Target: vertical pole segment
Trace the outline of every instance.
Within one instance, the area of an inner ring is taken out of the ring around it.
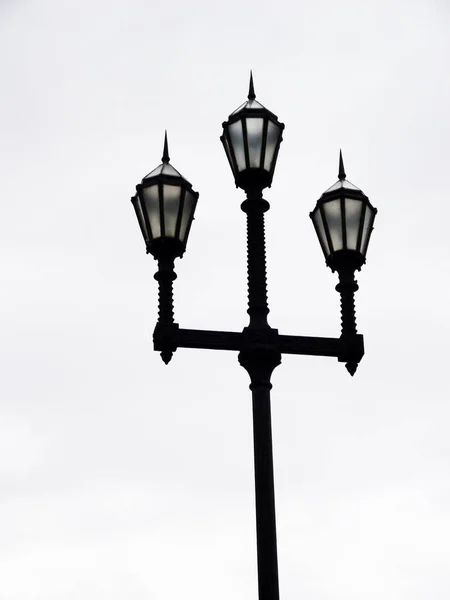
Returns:
[[[248,313],[250,317],[250,327],[255,328],[268,328],[267,316],[269,312],[267,296],[267,287],[266,264],[265,241],[264,212],[268,210],[269,206],[268,202],[262,198],[261,192],[252,194],[248,193],[248,199],[244,201],[241,207],[243,211],[247,214],[247,262],[248,284]]]
[[[258,578],[259,600],[279,600],[279,594],[276,527],[272,441],[270,394],[271,384],[258,382],[250,386],[252,391],[253,409],[254,458],[257,544]]]

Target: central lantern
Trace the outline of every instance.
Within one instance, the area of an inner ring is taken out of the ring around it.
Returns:
[[[228,121],[223,123],[223,134],[220,138],[222,142],[235,179],[236,186],[247,191],[253,189],[260,190],[271,186],[278,153],[281,141],[284,124],[280,123],[277,117],[256,100],[252,76],[251,74],[249,89],[248,100],[230,115]]]

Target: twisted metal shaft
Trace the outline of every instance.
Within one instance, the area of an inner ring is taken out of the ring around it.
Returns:
[[[354,294],[359,288],[354,276],[354,271],[341,271],[339,274],[339,282],[335,289],[340,293],[341,317],[341,338],[345,341],[353,339],[357,334],[356,318]],[[356,371],[358,362],[352,360],[346,363],[347,369],[352,376]]]
[[[269,312],[267,294],[266,256],[265,249],[265,237],[264,216],[265,204],[256,202],[252,200],[253,205],[249,203],[246,208],[247,218],[247,269],[248,291],[248,313],[250,317],[250,325],[256,327],[268,327],[267,316]]]
[[[173,284],[173,282],[177,277],[174,271],[174,259],[165,258],[158,260],[158,270],[154,277],[158,282],[158,326],[170,325],[174,323]],[[161,353],[162,360],[168,365],[174,353],[169,350],[163,350]]]
[[[354,296],[354,292],[358,290],[358,286],[355,281],[352,287],[348,286],[342,287],[338,284],[341,295],[340,301],[341,309],[341,331],[343,336],[357,335],[356,317]]]

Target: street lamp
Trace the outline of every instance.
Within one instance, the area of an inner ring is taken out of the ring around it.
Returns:
[[[132,199],[138,220],[147,248],[147,253],[151,253],[158,260],[169,248],[174,258],[183,255],[186,245],[199,193],[193,191],[191,184],[171,165],[168,150],[167,131],[165,137],[162,164],[149,173],[136,187],[137,193]]]
[[[354,302],[354,293],[359,289],[354,277],[355,270],[360,270],[364,263],[377,209],[372,206],[367,196],[358,188],[347,180],[343,162],[342,152],[340,150],[338,181],[322,194],[310,216],[312,220],[328,266],[339,274],[339,282],[335,289],[341,294],[341,338],[344,344],[354,344],[357,335]],[[353,357],[350,352],[346,367],[352,376],[355,372],[359,362],[357,354]]]
[[[284,125],[278,122],[277,117],[258,102],[254,91],[253,78],[251,74],[248,100],[231,114],[227,122],[223,123],[223,133],[221,139],[235,179],[236,187],[240,187],[246,191],[252,188],[261,190],[271,185]]]
[[[147,249],[159,263],[155,277],[159,286],[159,316],[153,337],[155,350],[160,351],[163,360],[167,365],[177,348],[195,348],[238,351],[238,361],[249,373],[253,404],[254,455],[259,600],[279,600],[270,403],[271,373],[280,364],[282,354],[292,354],[336,357],[353,376],[364,353],[363,336],[357,333],[354,302],[354,294],[358,287],[353,274],[364,264],[376,211],[365,194],[346,179],[342,156],[340,152],[338,181],[321,196],[310,215],[328,266],[339,274],[339,282],[336,288],[341,297],[341,337],[329,338],[283,335],[269,325],[267,319],[269,311],[267,296],[264,214],[271,206],[262,196],[263,189],[271,186],[284,126],[275,115],[257,101],[251,75],[248,98],[223,124],[222,142],[237,186],[245,191],[246,199],[240,206],[247,216],[248,326],[241,332],[231,332],[183,329],[174,321],[173,304],[174,259],[184,253],[198,198],[191,185],[170,163],[166,134],[162,163],[136,186],[136,194],[132,200]]]

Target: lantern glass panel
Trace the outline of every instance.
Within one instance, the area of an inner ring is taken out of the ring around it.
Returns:
[[[223,143],[226,154],[229,161],[232,165],[232,157],[229,144],[228,137],[224,134],[221,138],[221,140]]]
[[[346,198],[345,201],[345,210],[346,232],[347,249],[352,250],[357,250],[358,235],[359,233],[361,216],[362,206],[361,200]]]
[[[175,233],[180,201],[180,187],[178,186],[165,184],[163,185],[164,215],[164,232],[166,237],[175,237]]]
[[[182,243],[186,243],[186,236],[194,209],[195,209],[195,197],[190,191],[186,191],[183,206],[183,211],[181,219],[179,238]]]
[[[312,216],[313,220],[320,243],[326,257],[330,254],[330,250],[328,244],[326,234],[320,209],[317,209]]]
[[[153,239],[161,237],[161,219],[159,201],[159,189],[157,184],[142,189],[142,193],[145,205],[145,209],[147,213]]]
[[[238,121],[229,125],[229,133],[231,144],[233,148],[235,157],[236,158],[237,168],[239,172],[244,170],[246,166],[244,145],[242,125],[242,121]]]
[[[168,164],[164,164],[161,173],[164,175],[168,175],[173,176],[180,177],[181,175],[172,165]]]
[[[141,201],[138,195],[134,199],[133,203],[141,230],[145,241],[148,242],[150,238],[149,233],[146,226],[144,217],[142,212]]]
[[[252,168],[259,168],[261,163],[261,153],[263,133],[263,118],[247,118],[246,121],[247,134],[249,157],[249,166]]]
[[[336,199],[323,204],[324,217],[327,223],[333,248],[333,251],[343,250],[342,214],[341,216],[341,203],[340,199]]]
[[[264,109],[263,105],[259,103],[256,99],[251,99],[253,100],[249,100],[246,104],[246,108],[248,109],[255,110],[264,110]]]
[[[326,193],[334,191],[341,189],[347,189],[356,191],[360,191],[360,189],[353,184],[347,180],[338,180],[338,181],[325,191],[324,193]]]
[[[181,177],[181,174],[171,165],[167,163],[162,163],[147,175],[143,179],[148,179],[162,174],[164,175],[168,175],[172,176]]]
[[[234,115],[240,112],[245,109],[258,110],[264,110],[264,106],[254,99],[250,100],[248,100],[242,104],[234,111],[230,114]]]
[[[269,120],[268,125],[266,144],[265,152],[264,169],[270,172],[271,170],[275,152],[279,140],[280,132],[280,128],[276,126],[273,122]]]
[[[364,257],[366,255],[367,249],[374,220],[375,214],[371,208],[367,204],[366,208],[363,227],[361,243],[361,253]]]

